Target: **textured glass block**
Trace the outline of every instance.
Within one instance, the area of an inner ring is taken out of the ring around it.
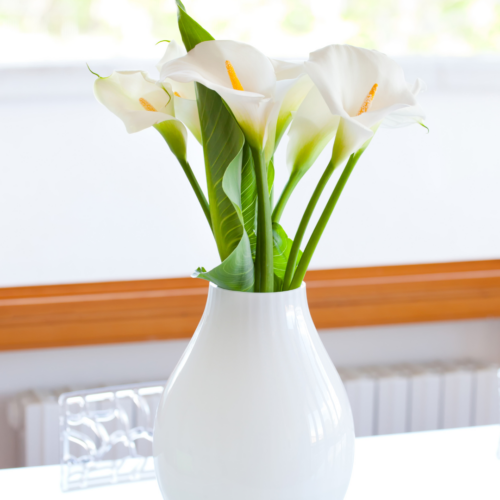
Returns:
[[[155,477],[152,453],[152,443],[155,414],[165,385],[164,381],[124,386],[107,387],[93,390],[64,393],[59,397],[62,477],[61,487],[64,491],[108,484],[146,479]]]

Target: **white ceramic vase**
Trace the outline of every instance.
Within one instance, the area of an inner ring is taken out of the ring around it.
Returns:
[[[305,286],[291,291],[275,293],[246,293],[224,290],[211,284],[204,315],[189,345],[167,384],[156,417],[153,446],[157,477],[164,500],[340,500],[344,498],[351,475],[354,455],[354,434],[352,414],[342,382],[319,337],[309,312]]]

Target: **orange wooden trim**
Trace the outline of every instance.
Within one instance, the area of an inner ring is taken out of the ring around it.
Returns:
[[[22,349],[167,339],[189,338],[194,331],[204,309],[208,285],[205,281],[188,278],[8,288],[0,289],[0,350]],[[309,305],[317,328],[331,328],[478,318],[500,316],[500,260],[309,271],[306,277]]]

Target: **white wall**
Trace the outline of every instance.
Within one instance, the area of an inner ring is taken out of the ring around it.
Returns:
[[[33,389],[81,388],[166,379],[173,369],[187,344],[187,339],[177,341],[149,342],[124,344],[21,351],[0,352],[0,468],[13,467],[19,464],[17,454],[14,434],[9,428],[6,421],[6,404],[9,398],[20,392]],[[320,334],[328,352],[337,366],[345,367],[412,362],[449,361],[466,359],[500,362],[500,319],[484,320],[328,330],[323,330]]]
[[[128,136],[121,122],[94,100],[91,89],[94,77],[84,67],[32,68],[0,69],[0,235],[0,286],[148,278],[188,275],[200,265],[210,268],[218,263],[217,252],[206,223],[183,174],[157,132],[152,129]],[[355,170],[313,260],[312,268],[359,266],[496,258],[500,253],[500,231],[496,230],[500,219],[500,156],[497,148],[499,129],[497,117],[500,112],[500,72],[498,60],[468,59],[447,60],[418,58],[401,61],[410,81],[419,75],[426,80],[430,89],[420,98],[428,114],[429,135],[419,126],[395,130],[381,130]],[[292,198],[281,222],[292,236],[303,209],[328,157],[322,156]],[[201,150],[191,139],[190,161],[200,178],[203,174]],[[285,183],[284,149],[277,154],[277,189]],[[145,61],[114,63],[117,68],[153,66]],[[114,65],[95,62],[93,69],[106,76]]]

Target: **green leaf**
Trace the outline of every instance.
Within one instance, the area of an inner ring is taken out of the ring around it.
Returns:
[[[207,273],[203,268],[198,268],[192,275],[192,277],[204,279],[213,283],[222,288],[230,290],[246,292],[253,292],[254,286],[254,270],[249,240],[245,232],[238,246],[235,250],[226,260]],[[251,266],[247,265],[250,261]]]
[[[280,278],[275,274],[274,275],[274,292],[278,292],[283,291],[283,288],[284,280]]]
[[[207,272],[200,268],[195,272],[194,276],[211,281],[223,288],[242,291],[253,291],[254,269],[250,239],[246,231],[245,220],[249,228],[255,223],[247,213],[251,210],[252,200],[252,179],[247,170],[253,167],[248,158],[249,154],[244,152],[245,141],[244,136],[233,116],[217,93],[200,84],[196,84],[196,91],[204,156],[212,226],[217,246],[222,263],[211,271]],[[187,14],[181,0],[176,0],[178,8],[178,24],[186,50],[192,50],[198,43],[214,39],[211,35]],[[242,168],[244,168],[244,195],[242,201]]]
[[[243,231],[240,219],[233,204],[224,191],[222,183],[224,175],[229,165],[241,151],[244,145],[244,136],[235,121],[226,109],[217,93],[201,85],[196,85],[203,148],[204,152],[208,194],[214,235],[222,262],[231,254],[238,245],[241,239]]]
[[[242,196],[242,161],[244,156],[242,148],[227,168],[222,181],[222,188],[233,205],[235,211],[240,222],[240,239],[238,245],[234,250],[220,265],[208,272],[199,267],[193,276],[208,280],[223,288],[240,291],[251,292],[254,288],[254,266],[252,256],[252,251],[249,238],[247,234],[243,229]]]
[[[207,186],[213,230],[220,257],[223,262],[233,252],[240,242],[243,232],[240,220],[232,203],[227,196],[222,187],[222,181],[227,168],[241,150],[244,144],[244,136],[234,118],[228,110],[220,96],[215,92],[197,83],[196,89],[207,180]],[[213,40],[212,36],[187,14],[181,1],[177,0],[178,12],[178,22],[183,41],[188,51],[203,41]]]
[[[183,4],[180,0],[175,0],[178,8],[178,24],[182,39],[187,51],[191,50],[199,43],[204,41],[215,40],[210,34],[188,15]]]
[[[281,225],[277,223],[273,223],[273,262],[275,278],[276,283],[276,276],[281,281],[283,280],[285,273],[290,252],[293,242],[287,235]],[[303,252],[299,251],[299,253],[296,266],[297,266]]]

